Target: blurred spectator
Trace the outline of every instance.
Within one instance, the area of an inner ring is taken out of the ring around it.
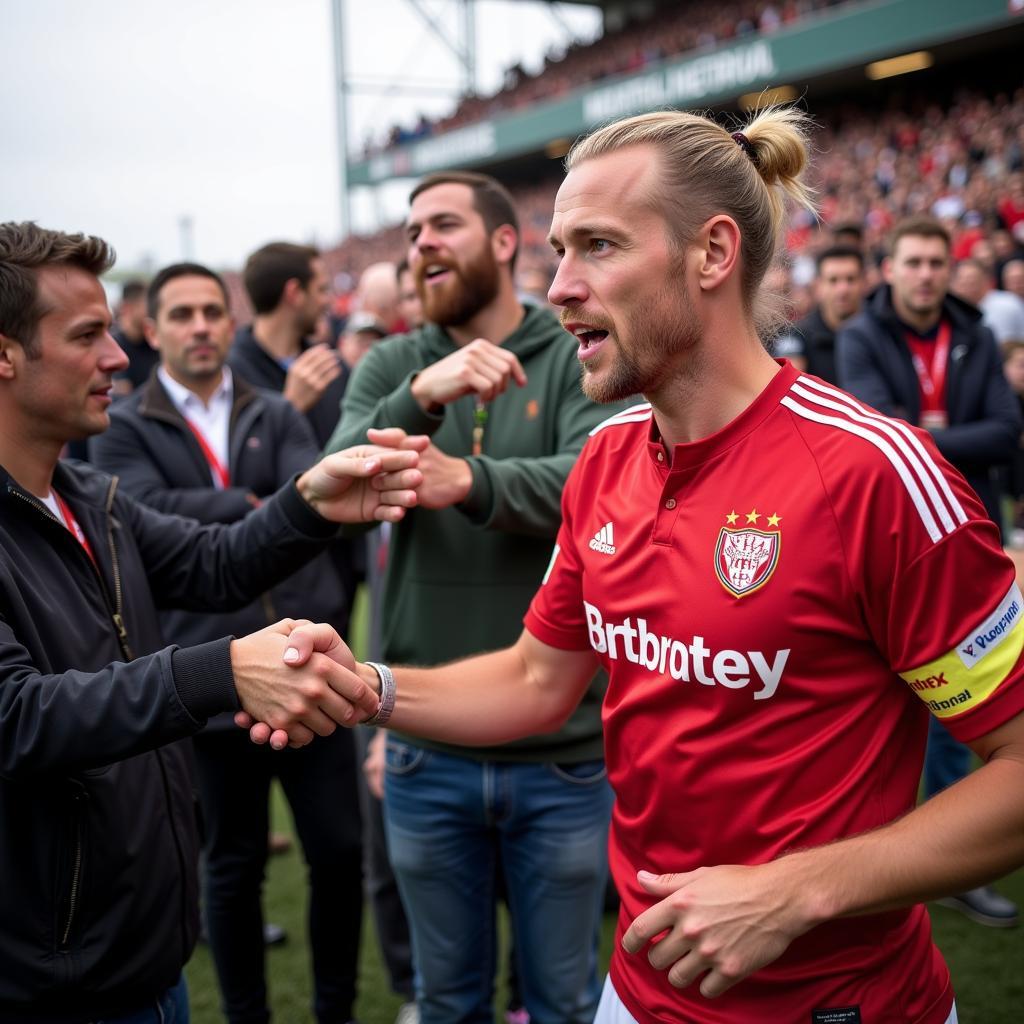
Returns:
[[[972,258],[958,263],[953,276],[951,289],[954,294],[978,308],[982,314],[982,322],[989,327],[1000,344],[1011,341],[1024,341],[1024,301],[1014,294],[996,289],[991,271],[982,263]]]
[[[372,313],[360,311],[352,314],[349,319],[338,343],[338,351],[349,370],[353,370],[358,363],[374,344],[390,333],[386,324]]]
[[[818,255],[814,292],[817,304],[806,317],[775,340],[774,354],[789,358],[797,367],[832,383],[837,383],[835,360],[836,333],[843,324],[859,312],[864,297],[864,258],[859,249],[836,245]]]
[[[414,275],[409,265],[408,260],[403,258],[396,267],[396,278],[398,289],[398,311],[402,324],[398,330],[402,331],[410,331],[423,325],[424,317],[422,303],[416,285]]]
[[[399,316],[399,295],[395,263],[383,261],[369,265],[361,274],[354,293],[352,308],[353,312],[360,311],[372,315],[384,324],[389,334],[397,328]]]
[[[1007,262],[1003,268],[1002,278],[1004,287],[1006,291],[1024,300],[1024,259],[1015,258]]]
[[[1010,536],[1010,545],[1017,549],[1024,549],[1024,437],[1022,437],[1009,468],[1007,491],[1013,503],[1013,509]],[[1003,366],[1005,375],[1024,415],[1024,341],[1014,341],[1003,344]]]
[[[146,315],[146,282],[133,278],[122,285],[121,300],[117,307],[116,322],[110,332],[129,358],[129,366],[114,376],[114,393],[120,395],[128,394],[147,380],[159,361],[159,356],[150,346],[145,337],[144,326]]]
[[[549,306],[547,296],[552,281],[552,277],[547,268],[535,263],[526,263],[519,268],[516,276],[519,295],[524,301],[534,305],[545,307]]]

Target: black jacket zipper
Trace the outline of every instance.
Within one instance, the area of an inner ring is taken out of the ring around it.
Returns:
[[[120,573],[119,559],[114,538],[112,508],[117,482],[115,476],[111,481],[105,505],[108,543],[111,559],[115,596],[115,608],[111,611],[107,590],[97,565],[83,550],[83,555],[87,560],[97,579],[106,608],[116,632],[120,648],[126,661],[133,660],[122,612],[123,592]],[[80,893],[83,852],[82,817],[81,805],[84,798],[82,793],[76,791],[72,798],[75,813],[72,873],[67,912],[60,938],[60,950],[67,950],[76,914]],[[34,500],[17,489],[9,488],[11,492],[35,508],[67,533],[67,527],[52,514],[46,506]]]
[[[97,566],[83,549],[82,553],[97,579],[107,612],[114,627],[120,648],[125,661],[132,661],[133,657],[123,616],[123,595],[118,554],[114,538],[112,508],[118,477],[112,477],[105,506],[107,529],[107,538],[111,559],[114,587],[114,606],[111,610],[107,588]],[[8,487],[9,491],[34,508],[66,532],[67,528],[45,505],[14,488]],[[77,541],[75,546],[81,548]]]
[[[60,938],[60,949],[65,952],[69,947],[70,937],[73,924],[75,920],[80,893],[83,847],[82,810],[81,806],[84,796],[79,790],[72,795],[72,801],[74,812],[74,842],[71,879],[68,901],[68,908]]]

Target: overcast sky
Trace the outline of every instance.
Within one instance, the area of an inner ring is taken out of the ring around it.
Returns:
[[[0,219],[34,219],[44,226],[97,233],[116,245],[120,266],[158,266],[184,257],[181,218],[192,218],[191,256],[220,267],[238,267],[247,253],[272,237],[332,244],[339,226],[331,0],[37,0],[0,0]],[[401,77],[458,83],[458,64],[405,0],[347,0],[346,49],[352,76],[400,81]],[[566,33],[543,3],[483,0],[477,4],[478,83],[493,92],[505,67],[517,60],[536,68],[549,46],[566,43]],[[444,96],[385,97],[361,94],[351,100],[349,137],[354,145],[398,122],[412,125],[418,112],[441,113],[453,105]],[[592,38],[600,22],[595,10],[562,3],[558,10],[577,34]],[[454,33],[459,17],[457,0],[422,0],[425,6]],[[356,209],[364,227],[372,214],[365,201]]]

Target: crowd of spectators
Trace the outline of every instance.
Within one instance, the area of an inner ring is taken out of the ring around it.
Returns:
[[[464,95],[452,113],[434,121],[422,115],[412,128],[394,126],[378,146],[368,142],[366,153],[383,151],[400,144],[440,134],[489,117],[526,108],[543,101],[557,99],[585,85],[621,74],[635,73],[684,53],[709,49],[738,38],[774,32],[818,11],[850,3],[855,0],[734,0],[725,3],[714,0],[701,0],[683,5],[661,0],[648,12],[633,14],[620,29],[608,31],[592,43],[573,43],[565,52],[550,50],[537,74],[531,75],[518,63],[506,70],[501,90],[490,96]]]
[[[819,220],[804,211],[793,212],[785,240],[785,256],[768,284],[785,297],[788,314],[795,320],[806,314],[812,303],[810,288],[815,253],[831,243],[833,228],[846,224],[860,227],[871,282],[876,281],[888,231],[902,217],[927,213],[938,218],[954,238],[953,259],[977,258],[994,272],[1002,288],[1002,267],[1024,253],[1024,88],[1011,95],[986,96],[966,90],[944,105],[930,96],[902,97],[880,113],[852,104],[819,114],[811,179],[819,194]],[[546,239],[561,172],[553,167],[550,177],[513,190],[520,218],[522,238],[519,272],[522,281],[551,277],[555,263]],[[405,240],[400,225],[366,236],[354,236],[324,254],[329,270],[340,282],[356,279],[365,265],[402,254]]]

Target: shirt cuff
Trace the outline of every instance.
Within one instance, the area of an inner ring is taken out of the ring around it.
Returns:
[[[183,706],[196,721],[203,722],[219,712],[240,710],[240,704],[235,686],[230,654],[231,637],[224,638],[186,648],[178,648],[172,651],[171,662],[175,688]]]

